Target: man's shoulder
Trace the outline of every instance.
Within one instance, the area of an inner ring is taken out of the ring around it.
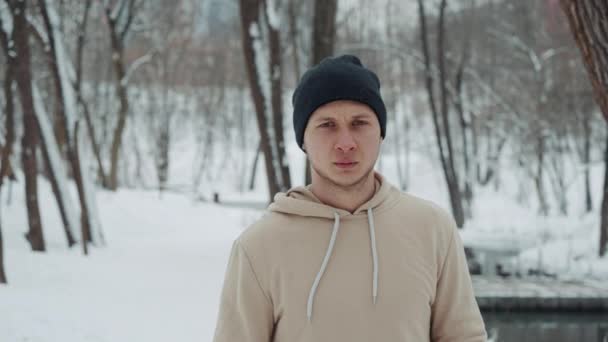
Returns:
[[[397,206],[403,208],[407,208],[410,210],[414,210],[420,214],[435,215],[449,215],[446,210],[441,207],[436,203],[432,201],[411,193],[403,191],[399,191],[399,198]]]
[[[399,212],[406,216],[408,220],[413,220],[431,225],[437,228],[450,230],[453,220],[452,216],[448,211],[432,201],[404,191],[400,191],[399,199],[396,207]]]
[[[239,241],[245,248],[249,246],[257,246],[263,248],[268,247],[273,244],[272,242],[277,240],[279,237],[285,230],[284,228],[292,222],[293,218],[288,215],[276,212],[266,210],[260,218],[251,224],[242,232],[238,238]]]

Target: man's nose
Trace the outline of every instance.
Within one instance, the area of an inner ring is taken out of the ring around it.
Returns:
[[[353,150],[356,148],[356,143],[351,133],[347,130],[341,130],[338,134],[338,138],[336,144],[335,143],[335,148],[340,151],[345,152]]]

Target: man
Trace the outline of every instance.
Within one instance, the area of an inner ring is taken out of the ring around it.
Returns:
[[[225,278],[214,342],[268,342],[449,341],[486,341],[484,324],[474,297],[462,243],[452,217],[432,203],[401,192],[373,170],[386,130],[386,111],[380,93],[380,84],[376,75],[362,65],[357,57],[346,55],[324,60],[304,74],[293,96],[294,113],[293,120],[297,142],[310,160],[312,183],[276,195],[263,218],[250,227],[234,242]]]

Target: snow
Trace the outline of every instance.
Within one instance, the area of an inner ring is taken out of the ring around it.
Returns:
[[[267,195],[263,166],[258,171],[258,182],[255,191],[240,193],[224,178],[215,178],[214,189],[220,192],[226,206],[193,200],[189,192],[178,193],[137,190],[97,191],[99,218],[105,228],[106,247],[92,249],[86,258],[77,247],[69,250],[65,246],[61,223],[49,183],[41,177],[39,184],[41,212],[48,249],[47,253],[32,253],[22,235],[28,229],[21,173],[12,194],[4,190],[0,199],[6,250],[5,261],[9,285],[0,289],[0,302],[5,310],[0,310],[0,330],[5,341],[117,342],[126,341],[211,341],[215,325],[220,293],[229,251],[233,240],[250,224],[262,215],[262,210],[249,209],[253,204],[264,208]],[[596,257],[599,220],[597,212],[586,215],[538,217],[534,210],[516,203],[512,198],[516,188],[509,187],[510,177],[506,177],[503,190],[485,189],[476,191],[475,219],[469,221],[461,234],[465,245],[495,246],[512,245],[522,250],[520,265],[535,266],[538,260],[538,244],[542,239],[543,266],[550,272],[560,272],[567,279],[578,277],[600,282],[608,280],[608,259]],[[413,174],[409,192],[434,201],[446,208],[449,202],[444,188],[442,175],[433,153],[424,152],[427,147],[414,141],[411,159]],[[293,178],[299,184],[303,178],[303,154],[294,142],[293,132],[287,131],[286,138]],[[189,141],[184,139],[177,146],[174,159],[178,164],[172,181],[190,178],[185,175],[192,151],[187,148]],[[396,158],[384,148],[382,158],[382,171],[390,182],[396,184]],[[600,184],[602,167],[594,163],[592,167],[593,184]],[[227,168],[224,175],[234,182],[236,178]],[[593,194],[596,207],[600,195],[598,191]],[[568,199],[575,201],[577,197],[571,192]],[[11,204],[7,204],[7,197],[12,195]]]
[[[56,142],[54,133],[52,129],[52,125],[47,114],[36,84],[32,84],[32,89],[35,112],[40,129],[42,138],[47,149],[50,166],[57,183],[60,198],[58,199],[62,202],[68,224],[67,228],[75,239],[80,235],[80,226],[78,216],[74,209],[74,202],[70,194],[67,190],[67,183],[68,185],[67,175],[61,155],[59,147]]]
[[[0,200],[5,247],[5,263],[9,284],[0,288],[0,329],[2,341],[118,342],[123,341],[210,341],[214,330],[221,287],[229,251],[234,238],[251,223],[260,217],[268,199],[264,157],[259,158],[255,190],[245,192],[258,139],[254,115],[243,114],[244,132],[216,130],[211,147],[197,142],[196,138],[209,124],[207,120],[193,121],[191,117],[178,117],[173,120],[168,191],[159,194],[155,186],[153,158],[144,158],[140,183],[156,190],[121,190],[109,192],[94,188],[86,165],[93,162],[89,149],[82,146],[84,180],[88,196],[97,198],[96,222],[104,227],[105,246],[90,248],[90,256],[83,256],[80,248],[67,249],[60,216],[49,184],[42,176],[39,181],[41,214],[48,252],[32,253],[22,235],[27,229],[23,176],[18,172],[18,183],[4,189]],[[506,148],[495,166],[500,171],[501,183],[499,190],[492,185],[475,189],[474,216],[460,233],[466,246],[508,253],[519,252],[519,257],[509,260],[512,268],[537,268],[540,260],[543,270],[557,274],[560,279],[583,279],[599,283],[608,281],[608,258],[597,258],[600,194],[603,177],[603,163],[596,158],[590,165],[594,211],[583,215],[583,169],[577,162],[565,164],[569,216],[558,215],[557,200],[549,190],[546,196],[552,210],[546,217],[536,215],[538,204],[532,186],[508,158],[519,153]],[[449,211],[449,201],[432,134],[430,122],[425,126],[414,118],[411,122],[409,142],[409,193],[432,200]],[[129,91],[135,107],[140,109],[126,129],[132,138],[127,145],[137,143],[143,156],[155,150],[146,137],[150,112],[158,108],[151,98],[160,97],[155,91],[135,96],[140,89],[134,84]],[[397,124],[391,122],[377,167],[392,184],[399,184],[396,150],[403,156],[406,152],[395,148],[391,141],[397,137]],[[293,130],[287,129],[285,133],[285,148],[294,185],[303,183],[305,156],[295,142]],[[246,90],[226,89],[225,98],[239,98],[211,106],[214,112],[226,113],[226,120],[240,120],[234,105],[243,101],[243,113],[253,112]],[[203,110],[192,95],[176,89],[167,94],[175,113],[194,112],[197,116]],[[211,151],[199,185],[193,190],[193,175],[199,170],[192,164],[203,146]],[[209,204],[214,192],[219,193],[223,205]],[[526,191],[523,204],[516,201],[521,187]],[[75,188],[71,183],[61,187],[74,196]],[[125,160],[132,168],[133,153],[125,153]],[[214,93],[213,89],[202,88],[194,91]],[[412,96],[422,97],[423,92]]]
[[[275,30],[279,30],[280,26],[280,12],[276,5],[276,4],[275,0],[268,0],[266,7],[267,12],[268,22],[271,28]]]
[[[13,28],[13,19],[9,8],[7,3],[3,2],[1,3],[0,4],[0,19],[2,23],[2,27],[0,27],[7,35],[7,37],[11,37],[11,35]]]
[[[3,225],[6,251],[5,260],[9,285],[0,289],[0,329],[3,341],[94,341],[98,342],[145,341],[211,341],[220,292],[231,241],[239,234],[244,227],[258,218],[260,213],[250,210],[224,208],[216,205],[193,202],[186,196],[167,193],[160,198],[156,192],[119,190],[115,193],[98,191],[101,218],[106,228],[107,248],[90,248],[90,256],[84,257],[79,248],[65,249],[60,220],[51,195],[50,183],[40,179],[40,203],[48,249],[47,253],[32,253],[22,235],[27,229],[27,224],[22,183],[14,188],[12,205],[6,206],[7,191],[2,192]]]

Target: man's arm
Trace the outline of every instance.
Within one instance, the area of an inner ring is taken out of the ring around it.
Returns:
[[[484,323],[477,304],[474,294],[462,242],[453,219],[450,215],[442,211],[440,215],[440,224],[449,226],[448,231],[451,235],[443,265],[440,270],[436,291],[435,299],[432,306],[431,340],[437,342],[483,342],[487,339]]]
[[[219,312],[215,333],[214,342],[271,342],[273,327],[273,307],[269,296],[265,293],[260,284],[247,254],[237,239],[233,245],[227,268],[221,296]]]

